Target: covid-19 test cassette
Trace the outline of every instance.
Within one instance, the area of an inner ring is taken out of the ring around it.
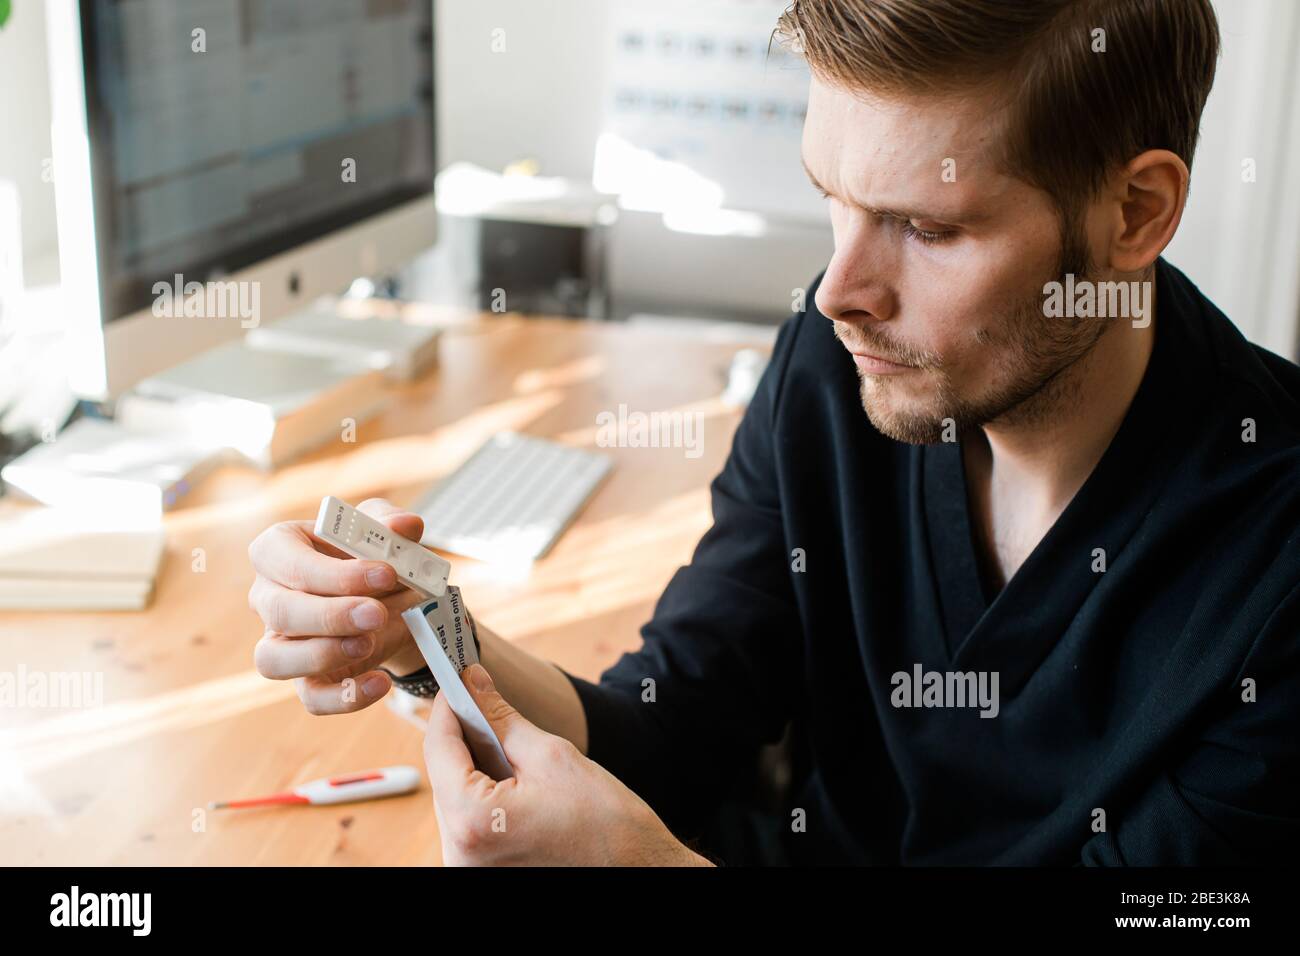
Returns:
[[[450,568],[450,562],[416,542],[395,533],[384,524],[336,497],[328,496],[322,500],[315,526],[315,536],[357,558],[381,561],[393,567],[401,583],[429,598],[440,596],[446,591]]]

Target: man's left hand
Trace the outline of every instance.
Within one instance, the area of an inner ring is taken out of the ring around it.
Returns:
[[[433,790],[445,865],[560,865],[673,866],[710,865],[677,840],[643,800],[564,738],[547,733],[527,720],[497,692],[485,668],[475,663],[461,677],[499,739],[517,776],[499,783],[475,768],[458,720],[441,693],[435,699],[423,749]]]

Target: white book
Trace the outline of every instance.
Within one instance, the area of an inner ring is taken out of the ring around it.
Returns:
[[[249,332],[246,340],[252,348],[363,362],[367,367],[385,371],[390,379],[400,382],[411,382],[436,364],[439,329],[411,324],[395,318],[364,317],[351,319],[327,308],[301,312],[269,325],[261,326]]]
[[[0,609],[12,611],[86,611],[143,610],[148,606],[153,590],[153,579],[130,579],[87,581],[68,580],[61,578],[0,579]]]
[[[343,434],[346,422],[358,424],[378,411],[387,400],[383,374],[359,362],[251,348],[242,341],[221,346],[144,381],[117,403],[117,420],[131,427],[164,431],[180,431],[218,447],[229,448],[262,469],[282,465],[308,449]]]
[[[7,507],[0,514],[0,578],[8,582],[38,582],[43,579],[58,578],[75,587],[91,582],[124,583],[134,585],[141,581],[151,581],[158,571],[165,549],[164,533],[158,521],[134,521],[124,514],[93,511],[87,508],[27,508]]]
[[[218,346],[142,381],[133,390],[133,395],[173,401],[178,404],[211,400],[240,401],[266,408],[275,418],[284,417],[308,406],[322,395],[370,371],[361,360],[331,359],[256,349],[242,340]]]
[[[0,610],[137,610],[147,607],[165,550],[165,538],[158,519],[145,520],[108,509],[94,509],[88,501],[79,508],[24,508],[7,506],[0,510]]]
[[[91,502],[104,511],[150,516],[175,503],[211,468],[223,458],[221,452],[177,431],[161,432],[135,429],[100,419],[82,418],[69,425],[51,442],[38,444],[0,469],[0,476],[9,488],[46,505],[77,508]]]

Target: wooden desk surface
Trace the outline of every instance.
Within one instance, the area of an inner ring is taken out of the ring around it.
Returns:
[[[497,632],[578,675],[592,677],[640,640],[638,631],[674,570],[686,561],[709,520],[707,485],[723,463],[739,416],[719,401],[729,359],[740,347],[661,330],[560,320],[486,316],[445,332],[438,371],[394,392],[389,408],[357,429],[356,444],[333,442],[270,476],[231,466],[208,476],[166,520],[167,553],[151,608],[139,613],[0,613],[0,671],[102,673],[104,706],[79,710],[0,708],[0,864],[203,865],[434,864],[441,859],[429,786],[403,798],[331,807],[206,812],[208,801],[277,791],[315,778],[395,763],[423,767],[420,730],[381,703],[353,716],[312,717],[299,704],[291,683],[264,680],[252,667],[252,649],[262,630],[245,597],[252,578],[245,548],[258,531],[279,519],[312,517],[326,492],[354,502],[376,495],[407,505],[497,431],[510,429],[594,448],[598,412],[674,410],[703,414],[703,454],[690,459],[683,449],[610,448],[615,470],[551,553],[530,570],[493,567],[453,556],[453,574],[474,613]],[[195,570],[194,549],[202,549],[205,570]]]

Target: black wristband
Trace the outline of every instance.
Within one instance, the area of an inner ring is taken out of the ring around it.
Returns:
[[[400,677],[386,668],[379,668],[388,674],[396,687],[414,696],[424,698],[434,698],[438,692],[439,686],[427,664],[416,671]],[[477,656],[481,656],[481,644],[478,637],[474,620],[466,607],[465,614],[469,625]]]
[[[398,676],[386,668],[379,668],[390,676],[394,685],[401,690],[413,696],[424,698],[432,698],[438,693],[439,687],[428,666],[426,665],[408,675]]]

